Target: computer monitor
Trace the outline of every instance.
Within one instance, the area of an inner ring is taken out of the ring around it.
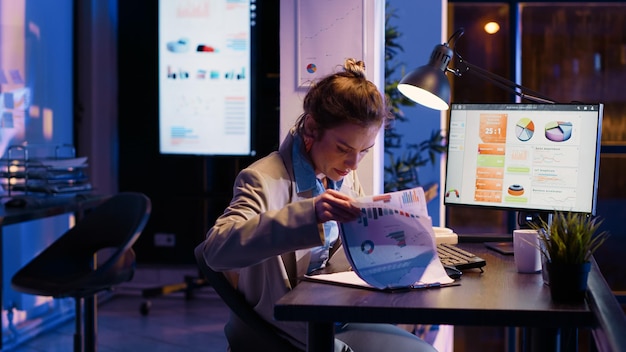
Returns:
[[[467,104],[451,104],[450,115],[444,201],[445,206],[470,206],[512,210],[530,213],[549,213],[555,211],[568,211],[595,215],[596,208],[603,104]]]

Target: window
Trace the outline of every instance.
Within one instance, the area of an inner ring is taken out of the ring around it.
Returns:
[[[612,233],[609,242],[604,245],[596,257],[608,282],[614,290],[626,290],[625,270],[615,265],[603,265],[603,263],[622,263],[618,259],[626,245],[626,235],[623,231],[622,218],[626,211],[626,182],[622,181],[626,170],[626,97],[623,93],[623,84],[626,80],[626,2],[546,2],[488,1],[474,2],[449,0],[449,34],[462,26],[466,32],[454,45],[456,52],[469,62],[498,75],[508,78],[559,102],[602,102],[605,106],[602,136],[598,206],[597,214],[604,220],[603,228]],[[497,211],[448,207],[446,224],[458,233],[510,233],[516,224],[515,215]],[[514,97],[492,84],[466,76],[450,80],[453,88],[452,102],[490,102],[513,101]],[[493,34],[485,33],[485,24],[489,22],[498,22],[500,29]]]

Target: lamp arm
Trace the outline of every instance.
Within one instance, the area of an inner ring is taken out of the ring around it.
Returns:
[[[461,77],[466,72],[474,75],[516,95],[524,99],[539,103],[545,103],[554,104],[557,102],[544,96],[539,93],[518,84],[500,76],[494,74],[488,71],[466,61],[457,54],[458,60],[458,64],[465,67],[462,71],[460,68],[454,69],[446,69],[456,76]]]

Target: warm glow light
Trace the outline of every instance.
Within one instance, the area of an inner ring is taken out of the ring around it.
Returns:
[[[53,136],[53,113],[52,109],[47,108],[43,108],[43,134],[45,139],[49,141],[52,140]]]
[[[499,24],[495,22],[489,22],[484,26],[484,30],[489,34],[494,34],[498,32],[500,28]]]
[[[405,84],[399,83],[397,88],[401,93],[414,102],[427,107],[437,110],[447,110],[449,107],[448,103],[436,95],[428,91],[418,87],[409,84]]]

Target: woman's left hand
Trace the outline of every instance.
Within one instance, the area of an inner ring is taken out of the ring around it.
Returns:
[[[340,222],[347,222],[355,220],[360,216],[361,212],[359,207],[353,205],[354,199],[344,194],[334,190],[328,189],[322,194],[314,198],[316,215],[319,222],[321,223],[332,220]]]

